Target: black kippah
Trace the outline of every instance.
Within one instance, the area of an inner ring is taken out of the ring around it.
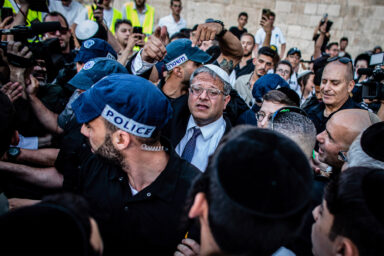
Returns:
[[[384,142],[384,122],[380,122],[372,125],[364,131],[361,137],[361,146],[364,152],[371,157],[377,160],[382,161],[384,162],[384,152],[383,148]]]
[[[310,200],[313,179],[309,164],[307,159],[300,149],[295,143],[285,136],[266,129],[258,129],[256,128],[243,133],[227,142],[225,146],[219,151],[215,160],[217,163],[217,174],[218,181],[225,194],[238,206],[250,213],[258,216],[270,219],[279,219],[288,217],[294,215],[307,206]],[[235,152],[238,153],[236,157],[232,157]]]

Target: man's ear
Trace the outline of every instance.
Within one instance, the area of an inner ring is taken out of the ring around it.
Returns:
[[[201,217],[206,220],[208,219],[208,202],[207,202],[205,194],[201,192],[200,192],[195,195],[195,196],[193,204],[188,214],[189,218],[192,218]]]
[[[11,145],[16,146],[19,144],[20,140],[19,134],[17,130],[15,130],[12,136],[11,141]]]
[[[223,110],[225,110],[227,105],[229,102],[231,98],[231,97],[232,96],[228,95],[224,97],[224,106]]]
[[[129,145],[131,143],[132,139],[130,134],[126,132],[121,130],[118,130],[114,132],[111,137],[112,141],[112,143],[116,149],[121,150],[122,150],[126,149]]]
[[[175,73],[175,75],[179,78],[183,78],[184,76],[184,71],[182,67],[180,66],[178,66],[173,69],[173,73]]]
[[[356,246],[350,239],[345,237],[340,236],[335,239],[335,247],[336,253],[334,253],[338,256],[358,256],[359,254],[358,248]]]
[[[348,84],[348,92],[351,93],[355,85],[355,81],[353,80],[351,80]]]

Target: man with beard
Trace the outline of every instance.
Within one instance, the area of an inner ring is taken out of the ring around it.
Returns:
[[[255,43],[253,35],[249,33],[243,33],[240,39],[243,48],[243,52],[244,54],[239,64],[235,67],[236,77],[237,78],[243,75],[249,74],[254,70],[254,66],[252,57],[252,53]]]
[[[160,255],[172,253],[177,244],[185,235],[188,229],[180,226],[181,217],[186,214],[183,210],[187,193],[192,181],[198,175],[198,170],[177,155],[168,141],[160,135],[160,131],[172,116],[172,108],[165,95],[155,86],[148,81],[140,77],[122,74],[115,74],[104,78],[83,94],[72,104],[78,122],[83,123],[81,131],[88,139],[94,154],[84,164],[79,172],[80,183],[76,190],[84,195],[89,202],[95,213],[95,218],[100,224],[102,236],[105,242],[105,254],[125,251],[133,255],[141,254]]]
[[[253,59],[254,69],[252,73],[239,77],[236,81],[234,88],[250,107],[253,99],[252,94],[252,90],[253,86],[258,79],[262,76],[268,73],[269,70],[273,69],[274,65],[274,60],[277,53],[269,47],[263,47],[259,49],[257,57]]]

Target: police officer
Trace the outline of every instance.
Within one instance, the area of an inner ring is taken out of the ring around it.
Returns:
[[[187,228],[180,228],[180,221],[182,216],[187,192],[193,179],[198,175],[199,171],[177,155],[172,148],[169,142],[162,138],[159,132],[172,116],[172,109],[168,100],[156,86],[141,77],[123,74],[113,74],[101,80],[90,89],[85,92],[72,104],[77,120],[83,124],[81,131],[88,139],[94,154],[83,165],[80,171],[80,182],[77,191],[84,195],[91,205],[100,224],[102,236],[105,242],[106,254],[125,251],[130,254],[170,255],[174,250],[178,242],[185,236]]]

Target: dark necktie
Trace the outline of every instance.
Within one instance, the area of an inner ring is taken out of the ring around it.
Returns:
[[[195,127],[193,129],[193,134],[192,136],[187,143],[182,154],[182,158],[188,161],[190,163],[193,157],[196,145],[196,141],[198,136],[201,134],[201,130],[199,128]]]

